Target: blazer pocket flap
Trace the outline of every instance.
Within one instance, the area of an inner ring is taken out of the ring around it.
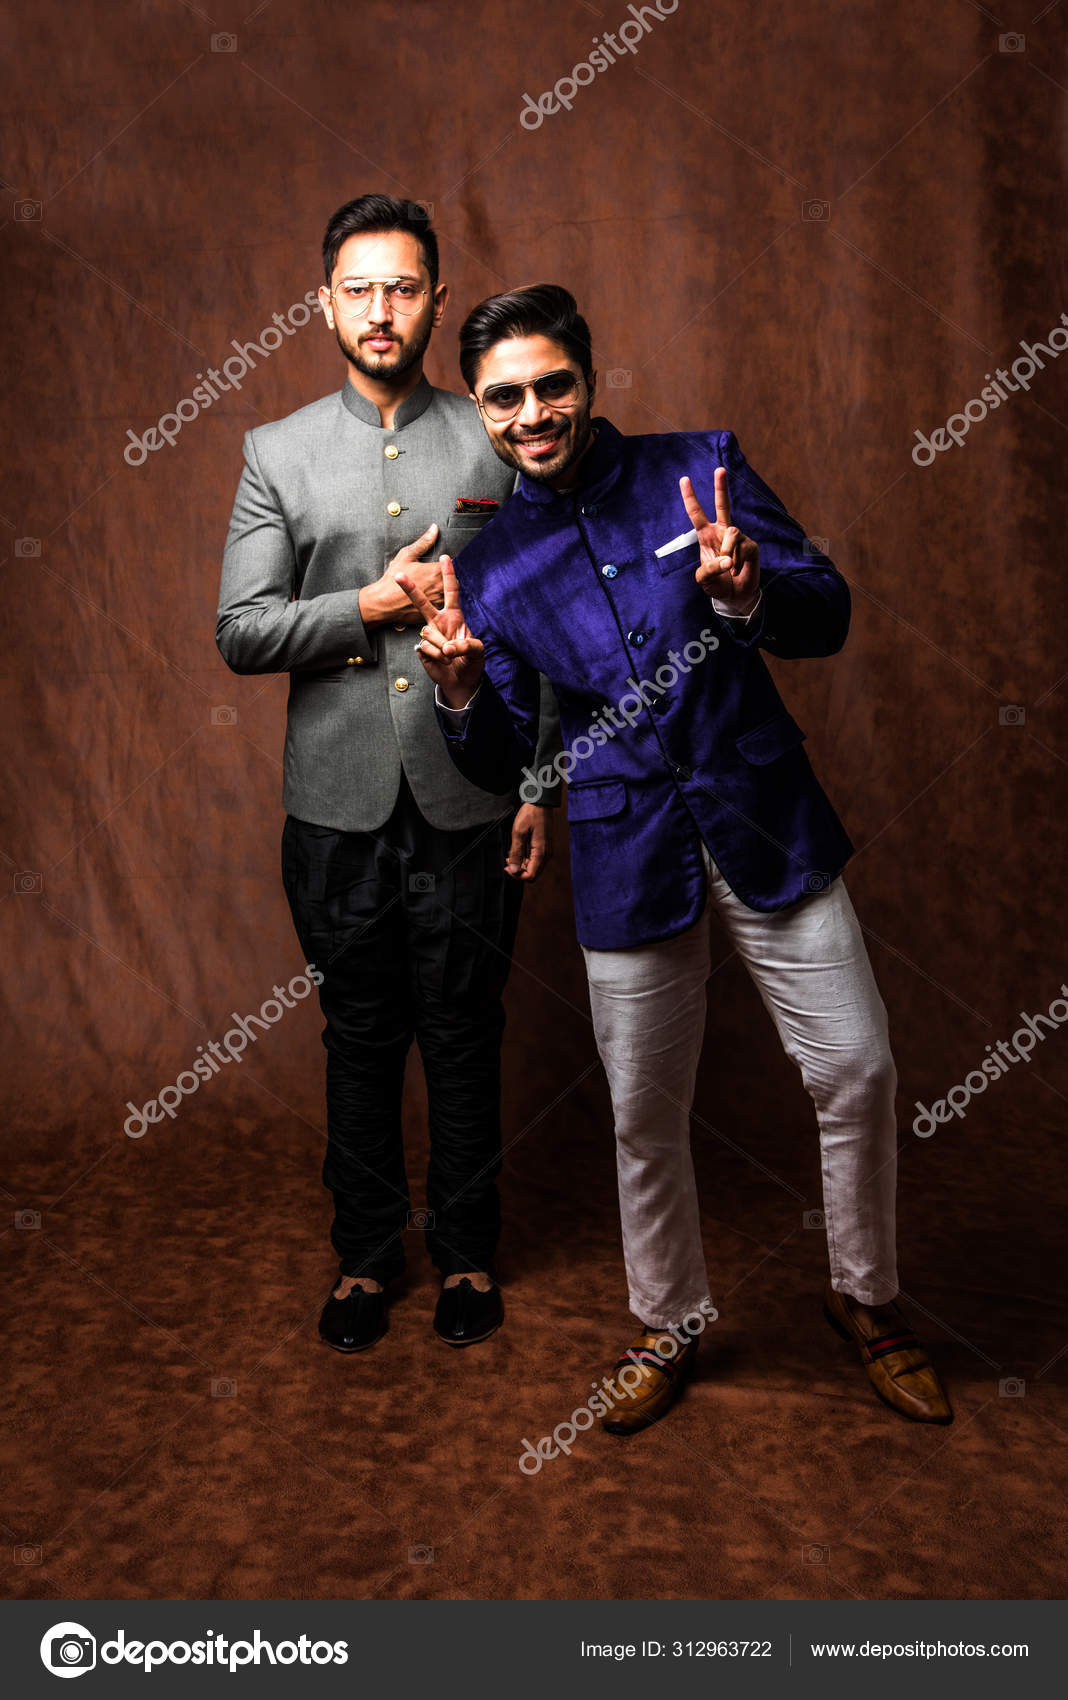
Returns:
[[[626,789],[624,781],[612,781],[568,783],[568,820],[587,820],[612,817],[621,813],[626,804]]]
[[[760,765],[766,764],[801,744],[807,735],[788,712],[784,711],[735,739],[737,749],[747,762]]]
[[[447,529],[474,532],[482,529],[491,520],[495,517],[498,510],[482,511],[472,510],[451,514],[448,518]]]

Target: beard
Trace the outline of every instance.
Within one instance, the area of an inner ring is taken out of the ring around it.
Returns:
[[[543,460],[530,461],[518,451],[514,439],[491,439],[491,445],[500,460],[521,472],[523,476],[532,482],[542,482],[559,479],[569,470],[590,445],[594,434],[591,419],[591,403],[587,402],[585,411],[571,420],[569,432],[551,456]]]
[[[335,316],[334,333],[338,346],[349,362],[364,375],[379,380],[396,378],[407,372],[421,358],[429,343],[432,327],[429,322],[409,338],[402,341],[399,333],[393,328],[387,334],[395,338],[400,345],[386,356],[361,349],[356,335],[347,335],[343,330],[340,320]]]

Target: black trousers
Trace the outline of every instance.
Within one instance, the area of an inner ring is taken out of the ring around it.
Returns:
[[[504,872],[514,812],[491,825],[455,831],[436,829],[423,819],[403,772],[397,803],[388,821],[373,833],[337,831],[287,816],[282,837],[282,878],[305,958],[325,976],[319,992],[325,1027],[328,1140],[322,1175],[336,1205],[331,1237],[343,1275],[363,1275],[385,1283],[405,1266],[405,1233],[410,1228],[424,1229],[429,1254],[442,1275],[490,1267],[500,1233],[500,1211],[496,1180],[501,1165],[500,1048],[505,1019],[501,997],[508,976],[523,884]],[[418,1044],[427,1082],[430,1143],[426,1212],[411,1212],[402,1138],[401,1101],[406,1058],[414,1036]]]

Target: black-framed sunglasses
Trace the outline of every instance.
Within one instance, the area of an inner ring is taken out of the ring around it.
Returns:
[[[570,370],[560,369],[540,375],[534,379],[490,385],[476,401],[487,417],[497,423],[506,423],[520,411],[528,388],[532,389],[540,402],[554,410],[565,410],[576,402],[580,396],[583,379]]]

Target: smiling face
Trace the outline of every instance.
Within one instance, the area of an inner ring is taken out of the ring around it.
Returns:
[[[576,379],[577,393],[567,405],[541,400],[532,387],[523,391],[521,404],[513,417],[500,423],[487,416],[484,404],[479,413],[497,457],[532,480],[566,486],[577,477],[577,463],[592,441],[591,411],[595,373],[591,372],[587,385],[581,366],[560,344],[543,335],[501,339],[481,357],[473,399],[482,401],[488,388],[521,383],[552,373],[569,372]]]
[[[404,374],[422,357],[433,329],[441,323],[448,295],[447,287],[441,283],[433,292],[417,238],[408,231],[366,232],[349,237],[340,249],[330,284],[335,293],[343,279],[354,279],[409,278],[416,289],[425,291],[415,314],[400,313],[386,299],[382,288],[374,289],[368,309],[360,316],[349,316],[338,310],[339,296],[320,286],[319,297],[326,317],[346,358],[364,375],[388,384]]]

